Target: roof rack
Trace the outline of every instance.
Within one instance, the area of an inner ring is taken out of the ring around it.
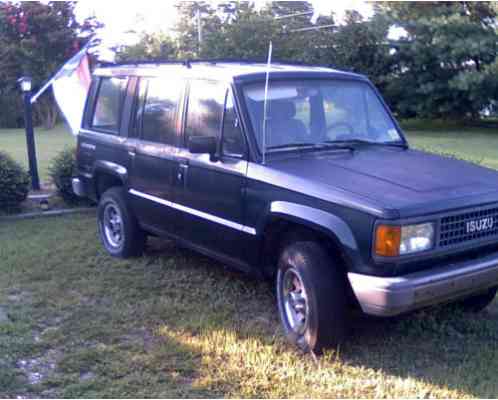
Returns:
[[[103,62],[98,65],[105,67],[131,65],[143,65],[166,64],[173,64],[182,65],[190,69],[193,63],[206,63],[215,65],[221,63],[253,64],[257,63],[261,64],[267,62],[263,59],[249,59],[227,58],[210,58],[202,59],[171,60],[156,59],[154,60],[131,60],[114,63],[107,62]],[[280,65],[284,65],[307,66],[311,67],[334,68],[334,66],[330,64],[315,64],[297,61],[287,60],[283,59],[279,60],[272,61],[272,64]]]
[[[190,64],[198,62],[201,63],[210,63],[214,64],[221,63],[239,63],[241,64],[260,63],[266,64],[267,60],[263,58],[249,59],[225,58],[210,58],[205,59],[199,59],[187,60],[183,62]],[[311,63],[303,61],[299,61],[283,59],[272,59],[272,65],[279,65],[300,66],[315,67],[324,68],[339,69],[345,72],[358,73],[353,70],[342,68],[344,67],[339,68],[335,65],[331,63],[325,64],[321,64]]]
[[[104,67],[131,65],[142,65],[165,64],[175,64],[187,66],[189,62],[188,60],[171,60],[155,59],[153,60],[129,60],[117,62],[110,62],[106,61],[102,62],[99,62],[99,66]]]

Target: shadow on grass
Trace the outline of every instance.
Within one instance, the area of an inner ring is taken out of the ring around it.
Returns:
[[[414,380],[426,382],[441,388],[446,388],[460,394],[475,397],[496,397],[498,390],[498,383],[495,377],[498,370],[497,352],[498,334],[498,313],[486,311],[479,315],[465,313],[452,304],[432,308],[409,315],[388,319],[376,319],[363,316],[357,318],[352,328],[352,339],[342,353],[343,360],[351,365],[383,371],[387,375],[401,378],[406,381]],[[437,391],[428,390],[425,395],[431,397],[438,396]]]
[[[17,369],[16,385],[6,385],[11,375],[0,374],[0,393],[8,397],[20,395],[55,397],[433,397],[497,397],[498,387],[495,377],[498,367],[498,326],[496,304],[492,310],[479,315],[467,315],[449,305],[399,318],[381,320],[354,315],[351,339],[339,349],[329,351],[316,362],[308,355],[300,354],[285,343],[279,324],[271,285],[253,280],[208,259],[164,241],[153,239],[144,258],[132,260],[118,260],[108,257],[97,242],[93,218],[79,217],[44,223],[23,221],[14,231],[0,231],[0,238],[5,245],[0,255],[8,267],[0,269],[0,303],[7,303],[9,294],[14,289],[24,294],[17,303],[7,304],[14,328],[0,332],[0,350],[9,355],[0,364],[8,363],[12,372],[20,358],[42,360],[50,355],[56,366],[34,385],[22,379],[23,371]]]
[[[454,305],[446,305],[432,308],[400,317],[385,319],[369,317],[355,311],[352,322],[351,339],[338,349],[325,356],[325,363],[315,366],[318,370],[326,367],[332,358],[331,368],[337,368],[337,361],[352,367],[376,371],[395,380],[399,378],[406,383],[414,380],[429,384],[422,392],[427,396],[438,396],[438,387],[464,395],[480,397],[496,397],[498,390],[496,375],[498,367],[498,308],[495,302],[489,309],[479,314],[465,313]],[[166,333],[169,341],[174,338],[183,345],[190,344],[190,350],[198,349],[200,355],[210,351],[203,342],[209,338],[215,344],[219,335],[227,348],[218,353],[222,359],[229,355],[244,353],[274,346],[278,350],[265,356],[278,364],[278,353],[288,351],[310,363],[310,358],[288,349],[283,339],[276,313],[275,299],[269,284],[260,286],[245,276],[225,269],[218,264],[208,266],[222,279],[235,280],[240,287],[253,292],[256,297],[248,298],[237,291],[223,300],[236,306],[228,318],[204,327],[213,331],[206,334],[207,338],[195,339],[199,326],[172,324],[163,327],[161,334]],[[224,387],[222,393],[241,394],[262,397],[269,395],[264,385],[258,390],[246,393],[237,379],[245,374],[235,370],[231,377],[228,370],[223,375],[223,381],[217,384]],[[187,250],[177,250],[201,268],[212,262]],[[280,393],[288,396],[305,395],[310,392],[290,389]],[[157,255],[164,256],[175,248],[169,247],[155,250]],[[253,348],[234,350],[229,346],[247,346],[247,342],[253,342]],[[223,332],[230,332],[231,338],[227,339]],[[371,386],[378,384],[365,379]],[[338,395],[327,391],[321,394]],[[359,395],[369,393],[360,391]],[[176,329],[181,332],[179,338]]]

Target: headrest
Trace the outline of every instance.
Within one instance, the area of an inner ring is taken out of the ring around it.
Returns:
[[[270,102],[270,114],[273,119],[277,119],[281,120],[294,118],[296,112],[296,108],[294,102],[286,100],[275,100]]]

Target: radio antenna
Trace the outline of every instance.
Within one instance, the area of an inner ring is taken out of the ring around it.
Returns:
[[[272,41],[270,41],[269,44],[267,64],[266,74],[265,87],[264,96],[263,127],[262,150],[262,163],[265,164],[266,160],[266,136],[268,116],[268,100],[269,78],[271,66],[272,52]]]

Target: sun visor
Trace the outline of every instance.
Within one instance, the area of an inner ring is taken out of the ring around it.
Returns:
[[[267,99],[270,101],[275,100],[294,98],[298,96],[298,92],[296,86],[291,86],[287,83],[270,83]],[[245,95],[250,99],[254,101],[264,101],[265,95],[265,90],[264,85],[256,84],[258,85],[248,85],[245,89]]]

